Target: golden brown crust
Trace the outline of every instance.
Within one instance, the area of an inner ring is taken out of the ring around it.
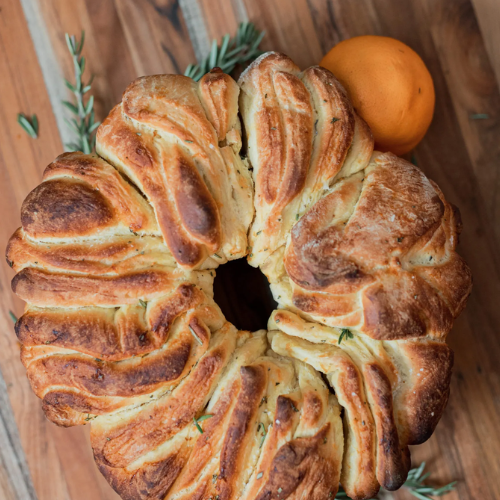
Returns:
[[[393,407],[392,388],[389,380],[383,369],[376,363],[368,363],[363,370],[364,378],[368,393],[371,399],[370,404],[376,425],[377,442],[378,446],[377,453],[377,481],[386,489],[392,491],[401,487],[405,482],[408,471],[408,464],[401,452],[399,437],[395,420]]]
[[[97,136],[97,152],[138,185],[153,206],[163,237],[173,256],[180,265],[189,268],[197,267],[211,255],[216,255],[217,263],[246,255],[246,230],[252,218],[251,182],[245,167],[237,154],[241,145],[233,136],[239,137],[239,124],[237,116],[238,87],[230,77],[215,71],[197,84],[184,76],[160,75],[139,78],[126,89],[121,105],[115,107],[99,129]],[[236,189],[228,181],[238,173],[240,188]],[[236,155],[224,150],[234,148]],[[222,141],[232,145],[221,145]]]
[[[111,208],[102,194],[83,183],[68,181],[64,179],[53,179],[40,185],[28,195],[22,206],[21,221],[27,233],[35,237],[85,235],[111,223],[113,219],[113,214]]]
[[[197,83],[183,76],[157,75],[136,79],[98,130],[96,155],[64,153],[46,168],[42,183],[27,196],[21,211],[22,224],[9,241],[6,259],[16,273],[11,288],[29,304],[15,327],[29,380],[48,418],[62,427],[92,423],[91,442],[98,468],[123,499],[225,500],[316,499],[334,498],[340,481],[351,499],[371,499],[381,486],[392,491],[404,483],[410,464],[408,445],[424,442],[433,432],[448,400],[453,354],[443,340],[465,304],[472,283],[469,268],[454,251],[461,228],[459,212],[416,167],[390,154],[373,154],[372,132],[354,110],[341,84],[327,70],[315,66],[302,72],[287,56],[270,52],[257,59],[242,75],[239,86],[219,69],[212,70]],[[249,261],[267,275],[281,308],[269,321],[270,351],[265,332],[239,332],[226,321],[212,298],[213,268],[250,251]],[[239,156],[243,141],[238,107],[245,122],[249,162]],[[248,167],[252,167],[255,184],[255,220],[252,183]]]
[[[222,376],[205,367],[213,365],[215,351],[202,357],[199,364],[171,394],[139,409],[96,420],[92,426],[92,441],[97,462],[101,471],[123,498],[156,498],[159,493],[181,499],[202,498],[268,498],[270,492],[281,493],[280,498],[300,498],[306,491],[318,499],[337,492],[342,450],[342,437],[338,406],[317,374],[305,365],[275,357],[261,356],[266,347],[265,336],[261,332],[245,339],[235,351]],[[199,416],[207,396],[215,390],[205,413],[212,417],[199,423],[203,431],[201,435],[191,421],[194,416]],[[160,480],[157,475],[168,466],[168,475]],[[200,387],[199,393],[192,387]],[[185,398],[190,393],[194,398]]]
[[[186,462],[189,451],[189,447],[183,447],[176,453],[156,462],[143,464],[139,469],[129,471],[126,469],[114,469],[103,464],[99,464],[99,470],[110,484],[115,491],[120,495],[123,500],[163,500],[167,494],[174,481],[184,466]]]
[[[348,433],[341,482],[351,498],[369,498],[375,494],[378,483],[388,490],[398,489],[404,482],[410,465],[408,445],[420,444],[430,437],[444,410],[448,399],[453,358],[453,353],[445,343],[426,338],[415,340],[399,340],[381,342],[357,332],[340,340],[342,329],[329,327],[307,322],[292,312],[279,310],[273,313],[269,323],[272,348],[281,355],[287,355],[306,362],[326,375],[345,411],[345,426]],[[369,467],[366,460],[370,458],[373,462]],[[371,438],[367,439],[367,433],[371,433]]]
[[[184,278],[179,270],[171,268],[148,269],[132,272],[119,276],[93,276],[53,273],[32,268],[25,268],[15,276],[12,282],[12,290],[22,299],[36,306],[45,307],[56,307],[62,303],[67,307],[80,307],[91,306],[96,303],[104,307],[111,307],[137,303],[139,299],[150,300],[158,298],[166,294]]]
[[[352,327],[376,339],[385,340],[422,337],[428,335],[438,338],[445,336],[451,328],[453,319],[463,306],[471,288],[471,272],[455,252],[457,229],[455,213],[435,186],[412,164],[387,153],[375,157],[365,171],[341,181],[294,226],[285,256],[285,266],[292,287],[290,299],[295,307],[311,317],[333,326]]]
[[[108,164],[96,156],[79,153],[64,153],[46,168],[43,178],[43,182],[28,195],[21,208],[21,221],[25,232],[29,237],[45,241],[60,238],[68,239],[104,235],[111,231],[126,234],[132,232],[157,234],[157,226],[151,209],[138,192],[131,186]]]
[[[451,376],[454,356],[452,350],[445,344],[441,342],[425,342],[409,341],[398,346],[401,353],[395,351],[393,355],[398,357],[400,363],[407,366],[404,384],[396,397],[398,418],[401,422],[401,428],[406,435],[404,441],[411,445],[421,444],[430,438],[444,411],[449,397]]]
[[[214,68],[208,73],[203,76],[200,81],[199,89],[201,101],[204,106],[208,119],[214,128],[220,141],[223,141],[232,129],[239,129],[239,124],[237,116],[238,112],[238,102],[239,88],[235,81],[230,78],[218,68]]]
[[[335,465],[327,459],[322,452],[326,445],[325,440],[329,427],[325,427],[312,437],[300,438],[294,440],[281,447],[275,456],[271,465],[271,473],[255,500],[264,500],[270,498],[292,498],[297,499],[306,497],[317,500],[333,497],[338,489],[338,482],[334,482],[338,475],[334,469]]]
[[[325,68],[313,67],[301,73],[298,67],[284,54],[267,53],[256,60],[242,75],[239,81],[241,87],[240,106],[248,141],[248,155],[254,170],[256,217],[251,229],[249,238],[252,249],[249,261],[254,266],[262,265],[270,254],[282,246],[294,222],[323,195],[337,175],[342,176],[351,174],[365,167],[373,149],[373,141],[370,131],[356,115],[341,84]]]

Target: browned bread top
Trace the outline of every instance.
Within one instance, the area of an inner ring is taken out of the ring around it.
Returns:
[[[373,139],[369,128],[355,113],[344,89],[330,72],[320,67],[313,67],[301,72],[291,59],[282,54],[268,53],[258,58],[242,75],[239,81],[241,88],[240,107],[248,143],[248,157],[252,166],[255,186],[255,218],[249,234],[249,241],[252,249],[249,258],[250,265],[261,266],[268,256],[283,245],[296,221],[327,192],[335,180],[351,174],[366,167],[373,149]]]
[[[472,283],[469,269],[455,251],[460,227],[459,212],[447,202],[438,187],[414,166],[390,154],[373,153],[372,133],[354,111],[345,91],[332,74],[316,66],[302,72],[283,54],[267,53],[249,67],[238,84],[216,68],[197,83],[183,76],[158,75],[136,79],[97,131],[97,155],[65,153],[47,167],[42,183],[24,200],[20,227],[8,243],[7,260],[17,273],[12,283],[14,292],[28,303],[16,326],[24,365],[34,392],[42,399],[46,417],[63,426],[92,422],[91,439],[98,468],[124,499],[324,499],[334,497],[340,480],[351,499],[371,499],[381,485],[392,490],[402,485],[410,465],[408,446],[425,441],[434,430],[447,402],[453,356],[444,339],[464,305]],[[269,343],[264,332],[237,332],[213,301],[214,270],[220,263],[246,256],[267,275],[280,308],[269,320]],[[246,136],[248,159],[241,159],[242,136]]]
[[[380,485],[389,490],[398,489],[404,482],[411,463],[408,445],[420,444],[430,437],[440,418],[448,400],[453,359],[453,351],[443,342],[429,339],[378,341],[354,331],[346,336],[346,330],[308,322],[290,311],[279,310],[274,312],[269,323],[272,350],[280,354],[304,361],[326,375],[328,380],[345,412],[344,418],[348,436],[344,448],[341,482],[351,498],[372,498],[376,493]]]
[[[251,181],[246,164],[240,159],[241,138],[238,114],[238,86],[229,76],[216,69],[206,75],[197,83],[187,77],[175,75],[161,75],[142,77],[130,84],[124,93],[122,103],[114,108],[97,132],[97,153],[107,160],[138,187],[152,205],[164,240],[175,260],[185,268],[199,267],[210,257],[217,264],[245,256],[247,249],[247,229],[253,217]]]
[[[469,268],[455,251],[460,229],[460,220],[458,210],[448,203],[435,183],[429,181],[417,167],[391,154],[380,154],[375,156],[365,170],[342,180],[294,226],[285,254],[285,269],[290,279],[293,306],[326,325],[353,328],[375,339],[386,340],[404,338],[415,338],[429,335],[435,338],[445,337],[452,325],[454,318],[462,311],[471,288],[471,276]]]
[[[21,220],[24,232],[31,238],[46,241],[56,241],[61,238],[65,243],[74,238],[106,237],[111,234],[129,234],[134,232],[144,234],[158,234],[157,224],[151,207],[131,185],[112,167],[97,156],[78,153],[64,153],[46,168],[42,183],[30,193],[23,203],[21,210]]]
[[[241,76],[240,108],[248,141],[248,155],[253,168],[256,216],[249,234],[251,249],[249,263],[260,266],[269,279],[274,296],[279,305],[331,326],[354,328],[376,339],[412,338],[429,335],[438,338],[445,336],[463,307],[471,289],[471,276],[469,268],[455,251],[461,224],[458,210],[446,201],[440,189],[415,166],[392,154],[373,153],[373,139],[366,125],[356,114],[343,88],[330,72],[320,67],[313,67],[301,72],[289,58],[281,54],[267,53],[256,60]]]

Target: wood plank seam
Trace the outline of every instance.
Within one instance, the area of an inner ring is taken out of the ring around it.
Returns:
[[[249,20],[248,14],[243,0],[233,0],[233,4],[236,14],[239,23],[244,22],[248,22]]]
[[[53,111],[55,116],[60,137],[63,145],[73,141],[73,135],[64,121],[66,113],[60,98],[66,97],[68,92],[64,83],[64,79],[61,68],[55,55],[39,5],[37,0],[20,0],[40,66]]]
[[[21,443],[18,430],[8,396],[7,389],[2,373],[0,371],[0,444],[0,461],[5,468],[11,486],[16,498],[20,500],[37,500],[37,496],[33,484],[27,463]]]
[[[181,8],[191,41],[198,62],[200,62],[209,54],[211,41],[208,36],[206,26],[203,20],[202,11],[197,0],[179,0],[179,4]]]

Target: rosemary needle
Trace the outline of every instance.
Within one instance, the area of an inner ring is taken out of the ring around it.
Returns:
[[[266,438],[267,433],[265,425],[261,422],[260,422],[258,426],[257,431],[258,433],[262,428],[262,437],[260,443],[259,448],[261,448]]]
[[[342,328],[341,333],[338,340],[338,345],[340,345],[343,339],[352,339],[355,337],[349,329]]]
[[[195,418],[197,417],[193,417],[193,422],[197,429],[201,434],[203,434],[203,430],[199,424],[199,422],[201,422],[212,417],[213,417],[213,415],[207,414],[208,415],[204,415],[197,419]]]
[[[23,129],[29,135],[33,138],[38,138],[38,129],[39,129],[37,116],[34,113],[31,117],[31,120],[25,115],[22,113],[18,113],[17,118],[18,123]]]
[[[190,332],[196,341],[201,345],[203,345],[203,343],[202,339],[198,336],[193,328],[189,325],[188,324],[188,328]]]

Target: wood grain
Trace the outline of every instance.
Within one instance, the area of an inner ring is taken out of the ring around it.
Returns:
[[[483,39],[491,62],[496,75],[497,82],[500,82],[500,17],[498,14],[499,5],[497,0],[472,0],[476,16],[481,30],[481,34]]]
[[[186,22],[190,37],[196,57],[197,61],[200,61],[207,56],[210,50],[210,40],[208,34],[205,20],[200,6],[198,0],[179,0],[178,4],[181,6]]]
[[[84,53],[88,61],[87,74],[95,73],[94,92],[100,119],[119,101],[126,85],[138,75],[167,72],[183,72],[186,66],[208,53],[211,39],[235,32],[239,21],[250,19],[267,32],[262,48],[286,52],[302,67],[317,63],[328,49],[343,38],[366,34],[393,36],[412,46],[423,58],[433,76],[437,96],[435,116],[429,132],[413,153],[420,167],[441,186],[447,197],[461,209],[464,227],[459,250],[474,270],[474,289],[467,308],[448,338],[455,352],[455,368],[449,405],[432,439],[412,451],[415,464],[426,460],[437,484],[458,480],[458,488],[446,500],[500,499],[500,425],[500,347],[497,331],[500,320],[500,122],[500,3],[496,0],[312,0],[45,0],[0,0],[0,207],[3,217],[0,234],[2,248],[17,225],[20,203],[39,180],[44,166],[63,150],[57,126],[63,124],[60,107],[49,104],[62,96],[53,75],[72,76],[72,66],[64,41],[64,32],[78,34],[85,28],[87,38]],[[33,486],[39,500],[101,500],[117,498],[95,469],[88,443],[88,428],[59,429],[45,421],[36,398],[32,395],[18,357],[18,346],[7,310],[20,313],[22,306],[10,292],[11,269],[3,261],[0,265],[0,368],[6,385],[0,391],[9,395],[10,405],[0,403],[0,498],[7,500],[34,499]],[[228,315],[237,325],[253,329],[264,326],[270,296],[258,291],[263,285],[258,275],[247,274],[241,262],[219,273],[215,294]],[[40,138],[32,141],[19,127],[15,118],[18,112],[37,113],[41,126]],[[38,14],[39,23],[30,23],[33,41],[20,3]],[[242,279],[249,286],[257,291],[249,296],[241,286]],[[400,500],[414,498],[401,490],[393,495]],[[488,119],[472,119],[477,114],[488,115]],[[246,297],[245,307],[237,306]]]
[[[244,3],[242,0],[238,4],[224,0],[199,0],[200,7],[206,26],[207,34],[210,40],[215,39],[219,41],[224,34],[229,33],[235,33],[240,22],[247,20],[248,17]]]
[[[19,206],[26,195],[41,179],[39,164],[50,161],[61,149],[61,143],[43,79],[21,6],[18,1],[1,1],[0,6],[0,111],[0,131],[2,138],[0,145],[0,210],[2,217],[0,228],[0,240],[3,248],[12,231],[18,226]],[[0,337],[0,365],[11,407],[2,407],[2,435],[9,434],[9,441],[0,443],[2,450],[9,450],[16,446],[16,435],[12,436],[10,430],[12,422],[16,421],[25,459],[21,449],[11,451],[21,457],[20,467],[27,459],[31,479],[19,475],[12,476],[8,468],[2,471],[0,494],[6,498],[12,497],[24,488],[29,493],[32,480],[39,498],[52,498],[56,500],[68,498],[64,493],[66,484],[55,450],[48,426],[40,411],[39,402],[33,397],[19,361],[19,350],[17,340],[13,332],[13,323],[9,316],[9,309],[19,314],[23,305],[10,294],[10,281],[13,274],[3,259],[0,265],[0,289],[1,295],[0,314],[2,329]],[[36,113],[43,120],[40,125],[40,140],[34,141],[25,134],[16,122],[17,112]]]
[[[133,0],[117,0],[116,4],[127,39],[128,48],[133,58],[137,76],[162,73],[183,73],[186,67],[195,60],[193,48],[189,41],[189,37],[185,22],[178,2],[156,0],[149,2],[137,2]]]
[[[0,468],[4,473],[0,473],[0,491],[4,500],[14,500],[21,498],[28,500],[36,500],[36,495],[22,445],[20,440],[16,422],[13,417],[13,412],[10,404],[7,387],[3,377],[0,376]]]
[[[300,66],[304,68],[313,64],[317,64],[322,57],[323,53],[313,22],[312,13],[307,0],[276,0],[271,2],[248,0],[244,0],[249,19],[257,24],[260,29],[266,30],[266,36],[262,44],[263,50],[271,50],[285,52]],[[327,7],[326,1],[323,6]]]

